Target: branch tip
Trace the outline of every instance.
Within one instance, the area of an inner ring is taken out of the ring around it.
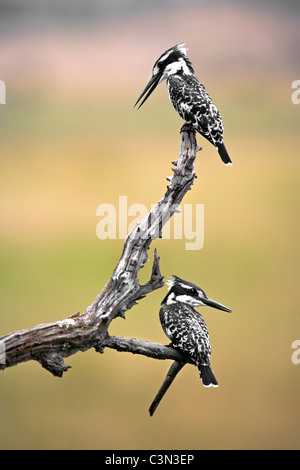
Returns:
[[[50,372],[55,376],[58,377],[62,377],[63,373],[67,371],[71,366],[66,365],[63,360],[61,356],[61,355],[56,352],[52,352],[46,355],[42,356],[41,356],[37,359],[40,363],[42,366],[44,368]]]
[[[187,363],[183,362],[179,362],[175,361],[171,366],[162,385],[159,390],[152,403],[148,411],[149,411],[150,416],[154,416],[153,415],[157,407],[170,386],[177,375],[184,366]]]

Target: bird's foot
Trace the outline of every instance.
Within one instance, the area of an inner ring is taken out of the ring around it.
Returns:
[[[192,125],[185,122],[181,128],[180,131],[180,133],[185,132],[193,132],[191,131],[195,132],[195,130]]]

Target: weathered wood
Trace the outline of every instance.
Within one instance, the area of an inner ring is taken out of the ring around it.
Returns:
[[[152,417],[157,407],[168,389],[177,375],[187,362],[179,362],[175,361],[171,366],[162,385],[159,390],[152,403],[149,409],[149,413]]]
[[[197,150],[198,150],[194,131],[189,130],[182,132],[180,154],[165,194],[158,203],[141,222],[136,225],[126,238],[122,255],[109,281],[92,304],[87,308],[85,312],[56,322],[38,325],[32,328],[11,333],[0,338],[0,369],[4,369],[29,360],[36,360],[46,369],[56,376],[61,376],[69,367],[63,362],[65,358],[79,351],[84,351],[94,347],[97,351],[102,352],[104,347],[112,347],[116,349],[144,355],[158,359],[167,359],[180,360],[180,353],[173,348],[153,343],[141,344],[140,340],[126,339],[115,339],[108,335],[108,329],[112,320],[119,316],[125,317],[125,312],[131,308],[140,299],[149,293],[163,286],[164,282],[159,266],[159,259],[155,250],[151,278],[146,284],[140,285],[138,281],[138,273],[148,259],[148,250],[152,240],[161,237],[162,228],[177,209],[187,191],[191,188],[195,178],[194,165]]]
[[[151,358],[163,360],[167,359],[185,363],[189,363],[193,364],[193,362],[182,353],[170,345],[163,345],[158,343],[154,343],[142,340],[138,340],[134,338],[127,338],[111,336],[108,336],[104,341],[102,345],[104,347],[115,349],[120,352],[130,352],[134,354],[138,354],[146,356]]]

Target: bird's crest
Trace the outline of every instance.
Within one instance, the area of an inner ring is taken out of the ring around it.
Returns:
[[[187,288],[191,288],[195,285],[193,285],[187,281],[185,281],[177,276],[176,275],[172,275],[169,280],[165,281],[168,286],[168,290],[171,290],[174,285],[177,284],[181,284],[182,287]]]
[[[187,55],[187,53],[188,49],[185,47],[185,43],[181,43],[176,46],[178,49],[179,50],[185,55]]]

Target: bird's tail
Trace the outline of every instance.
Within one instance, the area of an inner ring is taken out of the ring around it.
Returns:
[[[232,165],[232,161],[231,160],[224,144],[225,143],[220,143],[222,144],[218,144],[217,148],[220,156],[225,165]]]
[[[218,387],[218,383],[210,366],[208,366],[200,365],[199,368],[200,377],[201,377],[203,384],[206,387]]]

